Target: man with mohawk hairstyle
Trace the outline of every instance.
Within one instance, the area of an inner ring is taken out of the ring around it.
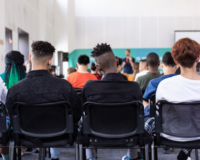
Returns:
[[[134,101],[141,101],[142,103],[142,93],[140,89],[140,86],[135,82],[125,81],[121,75],[117,73],[117,61],[113,52],[110,46],[105,43],[106,44],[101,43],[103,44],[98,45],[93,49],[92,54],[97,64],[97,68],[102,72],[104,76],[101,81],[90,81],[86,82],[86,83],[82,90],[82,97],[83,103],[87,102],[88,101],[92,102],[107,103],[121,103]],[[134,152],[131,152],[131,155],[128,154],[128,156],[123,158],[123,160],[136,160],[137,158],[137,150],[134,150]],[[87,159],[91,160],[95,160],[95,155],[92,155],[92,154],[91,150],[87,150],[86,155]]]

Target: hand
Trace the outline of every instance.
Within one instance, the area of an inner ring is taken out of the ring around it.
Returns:
[[[130,56],[128,58],[130,63],[131,61],[132,63],[132,57]]]

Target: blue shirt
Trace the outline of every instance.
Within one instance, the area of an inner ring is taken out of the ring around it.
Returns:
[[[149,100],[152,95],[156,93],[157,88],[160,82],[165,79],[171,77],[176,76],[176,74],[172,74],[168,75],[164,75],[158,78],[154,79],[153,79],[149,82],[144,94],[143,97],[144,100]]]
[[[124,58],[123,61],[123,62],[127,62],[126,63],[124,67],[124,73],[131,74],[133,73],[132,67],[130,63],[128,58]],[[133,57],[132,60],[133,64],[135,61],[135,60]]]

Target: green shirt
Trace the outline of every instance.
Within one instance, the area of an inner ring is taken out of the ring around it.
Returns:
[[[157,78],[160,78],[158,77],[162,76],[159,72],[155,73],[149,72],[145,75],[141,76],[137,78],[136,82],[138,82],[142,91],[142,93],[144,93],[150,80]]]

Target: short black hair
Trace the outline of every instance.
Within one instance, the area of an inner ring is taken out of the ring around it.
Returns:
[[[113,51],[112,50],[110,46],[110,45],[105,44],[107,43],[103,44],[103,43],[99,45],[98,43],[96,47],[95,46],[92,52],[90,53],[92,53],[92,57],[97,57],[107,52]]]
[[[121,66],[123,61],[122,58],[118,58],[118,62],[117,66],[120,65]]]
[[[146,62],[146,59],[142,59],[142,60],[139,61],[141,62]]]
[[[148,54],[147,57],[147,62],[148,66],[155,67],[159,65],[159,57],[156,53],[152,52]]]
[[[47,56],[51,57],[49,56],[53,57],[53,54],[55,51],[54,45],[53,47],[49,42],[45,41],[36,41],[32,43],[32,46],[31,44],[33,54],[37,57],[42,57]]]
[[[78,63],[81,65],[86,65],[90,63],[89,57],[86,55],[80,55],[78,59]]]
[[[164,65],[173,67],[177,64],[174,62],[173,56],[172,58],[171,52],[167,52],[163,55],[162,59],[162,63],[164,63]]]

